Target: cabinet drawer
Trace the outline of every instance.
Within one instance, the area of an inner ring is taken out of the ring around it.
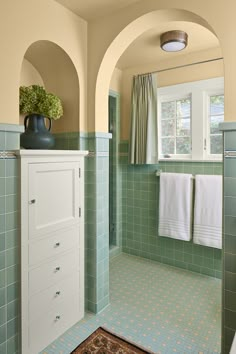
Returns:
[[[64,278],[70,275],[76,271],[79,271],[79,249],[75,249],[72,251],[67,253],[62,256],[57,256],[52,260],[40,266],[29,271],[29,297],[30,297],[38,292],[43,290],[55,284]]]
[[[33,265],[45,260],[46,259],[57,255],[61,253],[70,249],[77,248],[79,247],[79,225],[75,225],[74,227],[70,228],[66,228],[58,231],[52,234],[50,234],[46,237],[42,239],[31,242],[29,246],[29,265]]]
[[[34,354],[38,354],[42,350],[50,343],[81,319],[84,316],[79,307],[79,294],[71,294],[71,298],[68,300],[62,302],[53,308],[50,312],[44,313],[34,321],[30,322],[28,327],[29,333],[29,353]]]
[[[54,307],[61,303],[66,301],[70,301],[72,296],[79,293],[80,287],[80,273],[78,272],[73,273],[73,274],[45,290],[42,291],[31,297],[29,301],[29,322],[32,322],[38,319],[38,317],[42,316],[42,313],[47,313],[51,311]],[[79,304],[81,299],[77,298]]]

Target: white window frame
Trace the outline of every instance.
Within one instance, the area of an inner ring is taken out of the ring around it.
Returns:
[[[221,77],[216,78],[191,82],[169,86],[163,87],[157,89],[158,95],[158,131],[159,137],[158,142],[159,160],[167,160],[208,161],[222,161],[222,155],[217,155],[209,154],[209,149],[208,147],[210,142],[208,114],[208,96],[214,94],[224,94],[224,78]],[[161,103],[167,101],[184,98],[185,97],[191,95],[191,129],[192,135],[191,139],[192,151],[191,155],[171,155],[167,158],[160,154],[161,148]]]
[[[182,99],[190,98],[191,102],[191,111],[192,112],[192,99],[191,94],[188,90],[184,90],[180,93],[173,88],[173,92],[171,88],[170,93],[162,95],[159,98],[158,111],[158,117],[160,117],[161,113],[161,103],[165,102],[181,100]],[[178,159],[182,158],[185,159],[189,159],[191,158],[191,154],[171,154],[169,155],[172,160],[174,158]],[[159,135],[158,142],[159,146],[158,147],[158,151],[161,151],[161,119],[158,119],[158,129]],[[192,121],[190,121],[190,138],[192,141],[191,137],[192,133]],[[165,158],[162,154],[161,158]],[[190,114],[190,118],[192,114],[193,113],[191,113]],[[177,94],[175,93],[178,92]]]
[[[205,94],[204,101],[205,99],[206,104],[205,106],[206,110],[205,115],[206,113],[205,126],[205,133],[206,131],[205,137],[206,141],[205,158],[207,160],[211,159],[221,160],[222,158],[222,154],[211,154],[210,151],[210,131],[209,112],[210,107],[209,102],[210,95],[211,96],[220,95],[224,95],[224,92],[221,87],[215,87],[215,88],[210,90],[206,90],[204,94]]]

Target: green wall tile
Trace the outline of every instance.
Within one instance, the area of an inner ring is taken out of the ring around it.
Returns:
[[[222,346],[225,353],[228,353],[232,340],[233,333],[236,328],[236,306],[235,302],[236,288],[236,241],[235,243],[236,235],[236,205],[235,201],[236,193],[236,158],[229,158],[225,157],[224,160],[224,215],[224,257],[223,272],[224,276],[223,291],[223,319],[222,326],[224,335],[222,339]],[[225,150],[235,150],[236,146],[236,131],[226,131],[224,134],[224,146]]]
[[[225,270],[232,273],[236,273],[236,256],[235,254],[225,253]]]
[[[6,303],[6,289],[4,288],[0,288],[0,307],[4,306]]]
[[[224,206],[225,214],[227,215],[236,216],[236,197],[225,197],[224,200]]]
[[[0,270],[0,288],[1,288],[5,287],[6,283],[6,270],[4,269],[5,270]]]
[[[0,196],[6,195],[5,194],[5,178],[1,178],[0,176]]]
[[[224,311],[225,315],[225,326],[231,329],[236,330],[236,312],[225,309],[227,310]]]
[[[5,150],[6,148],[6,133],[4,131],[0,131],[0,150]]]
[[[226,290],[224,294],[225,303],[225,307],[229,310],[234,311],[236,311],[236,293],[234,292],[233,292]]]
[[[222,173],[222,163],[193,163],[173,162],[162,162],[158,165],[148,165],[138,166],[122,165],[121,170],[125,172],[128,182],[123,184],[122,189],[122,193],[125,197],[122,198],[122,204],[123,214],[127,221],[123,226],[122,232],[123,236],[123,244],[126,250],[128,245],[129,253],[136,253],[141,252],[142,256],[153,260],[154,246],[157,257],[162,256],[161,262],[167,263],[168,258],[169,264],[181,267],[187,269],[189,265],[192,271],[200,272],[211,273],[214,277],[217,269],[219,277],[221,266],[221,256],[218,261],[214,261],[214,249],[212,248],[194,244],[192,242],[186,242],[158,236],[158,210],[159,188],[159,179],[155,175],[156,170],[160,169],[166,171],[180,173],[194,173],[218,174]],[[133,247],[136,252],[131,252]],[[123,160],[126,164],[128,162]]]
[[[229,196],[236,197],[236,178],[229,178],[225,177],[224,180],[224,194],[225,196]]]
[[[7,319],[7,308],[6,306],[2,306],[1,308],[0,306],[0,326],[1,326],[6,323]]]
[[[6,249],[13,248],[17,247],[19,244],[19,231],[15,229],[16,230],[7,231],[5,236],[6,240]]]
[[[7,134],[6,132],[6,147],[5,145],[6,150],[15,150],[19,149],[20,143],[20,137],[19,133],[12,132],[8,132]]]
[[[236,236],[228,235],[226,234],[224,237],[224,248],[226,253],[229,253],[236,254]]]
[[[1,326],[0,327],[0,344],[4,343],[6,341],[7,337],[7,325],[5,324]]]
[[[235,332],[234,330],[228,328],[224,328],[223,331],[224,344],[223,344],[224,346],[223,351],[224,349],[224,353],[229,353],[231,348],[231,344],[232,344],[234,338]]]
[[[5,165],[5,160],[4,159],[0,159],[0,177],[5,177],[5,172],[6,174],[5,170],[6,172]]]
[[[7,321],[11,320],[12,319],[17,317],[19,313],[19,302],[20,301],[17,300],[13,301],[7,304]]]
[[[0,252],[0,270],[3,270],[5,267],[6,257],[6,253],[7,252],[4,251]]]
[[[17,176],[17,160],[15,159],[6,159],[6,177],[10,177]]]
[[[5,233],[1,233],[0,236],[0,252],[4,251],[6,247],[5,237]]]
[[[9,177],[7,178],[6,179],[6,195],[13,194],[17,194],[17,181],[15,177]]]
[[[236,176],[236,160],[235,158],[231,158],[229,159],[225,159],[224,164],[224,176],[227,177],[231,177],[235,178]]]
[[[18,331],[18,318],[15,318],[7,322],[7,339],[8,339],[14,336]]]
[[[236,292],[236,273],[231,273],[231,272],[226,270],[224,273],[224,288],[227,290],[231,291]]]
[[[235,132],[233,131],[229,131],[225,134],[224,138],[225,150],[236,150],[236,149]]]
[[[19,275],[19,271],[18,266],[14,265],[15,266],[11,266],[7,268],[7,285],[9,285],[18,281]],[[14,258],[14,262],[16,262],[18,257],[15,260]]]
[[[17,334],[16,336],[15,336],[11,338],[7,341],[7,354],[13,354],[17,353],[18,344],[19,342],[19,338]]]
[[[224,220],[224,230],[226,234],[228,234],[235,235],[236,237],[236,217],[225,215]]]
[[[16,211],[18,207],[17,203],[17,199],[16,195],[9,195],[7,196],[6,197],[6,213],[8,213]]]
[[[0,233],[6,232],[5,231],[5,215],[0,215]]]
[[[9,231],[17,228],[18,224],[18,216],[17,212],[14,212],[6,214],[5,219],[6,217],[6,231]]]
[[[0,197],[0,214],[4,214],[5,212],[5,196],[1,196],[3,197]]]
[[[7,286],[7,303],[11,302],[18,298],[19,295],[18,290],[19,285],[16,283],[12,284]]]

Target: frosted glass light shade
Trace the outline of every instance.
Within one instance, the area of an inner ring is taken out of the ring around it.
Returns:
[[[175,52],[183,50],[187,45],[188,37],[187,33],[182,31],[177,30],[173,30],[173,31],[166,32],[161,35],[160,39],[160,43],[161,47],[164,51],[171,52]]]

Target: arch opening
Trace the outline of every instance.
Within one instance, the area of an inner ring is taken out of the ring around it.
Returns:
[[[115,38],[108,47],[100,65],[95,86],[95,95],[94,120],[95,131],[108,132],[108,117],[107,96],[109,91],[109,87],[113,72],[116,67],[118,61],[129,46],[145,33],[156,28],[158,24],[163,30],[164,33],[170,24],[174,24],[173,29],[178,28],[180,23],[184,23],[188,26],[194,25],[207,31],[218,40],[212,27],[201,17],[189,11],[176,9],[171,9],[167,10],[157,10],[146,14],[133,21],[122,30]],[[221,51],[219,48],[217,55],[221,55]],[[166,65],[166,60],[164,60],[164,61]]]
[[[80,97],[79,80],[76,69],[70,57],[59,45],[47,40],[40,40],[31,44],[27,50],[24,57],[21,68],[20,81],[20,85],[29,86],[27,85],[38,84],[44,86],[46,90],[55,94],[62,99],[64,113],[62,117],[54,122],[53,121],[52,133],[77,132],[80,130],[80,116],[79,112],[80,104]],[[22,123],[22,116],[20,120]]]

